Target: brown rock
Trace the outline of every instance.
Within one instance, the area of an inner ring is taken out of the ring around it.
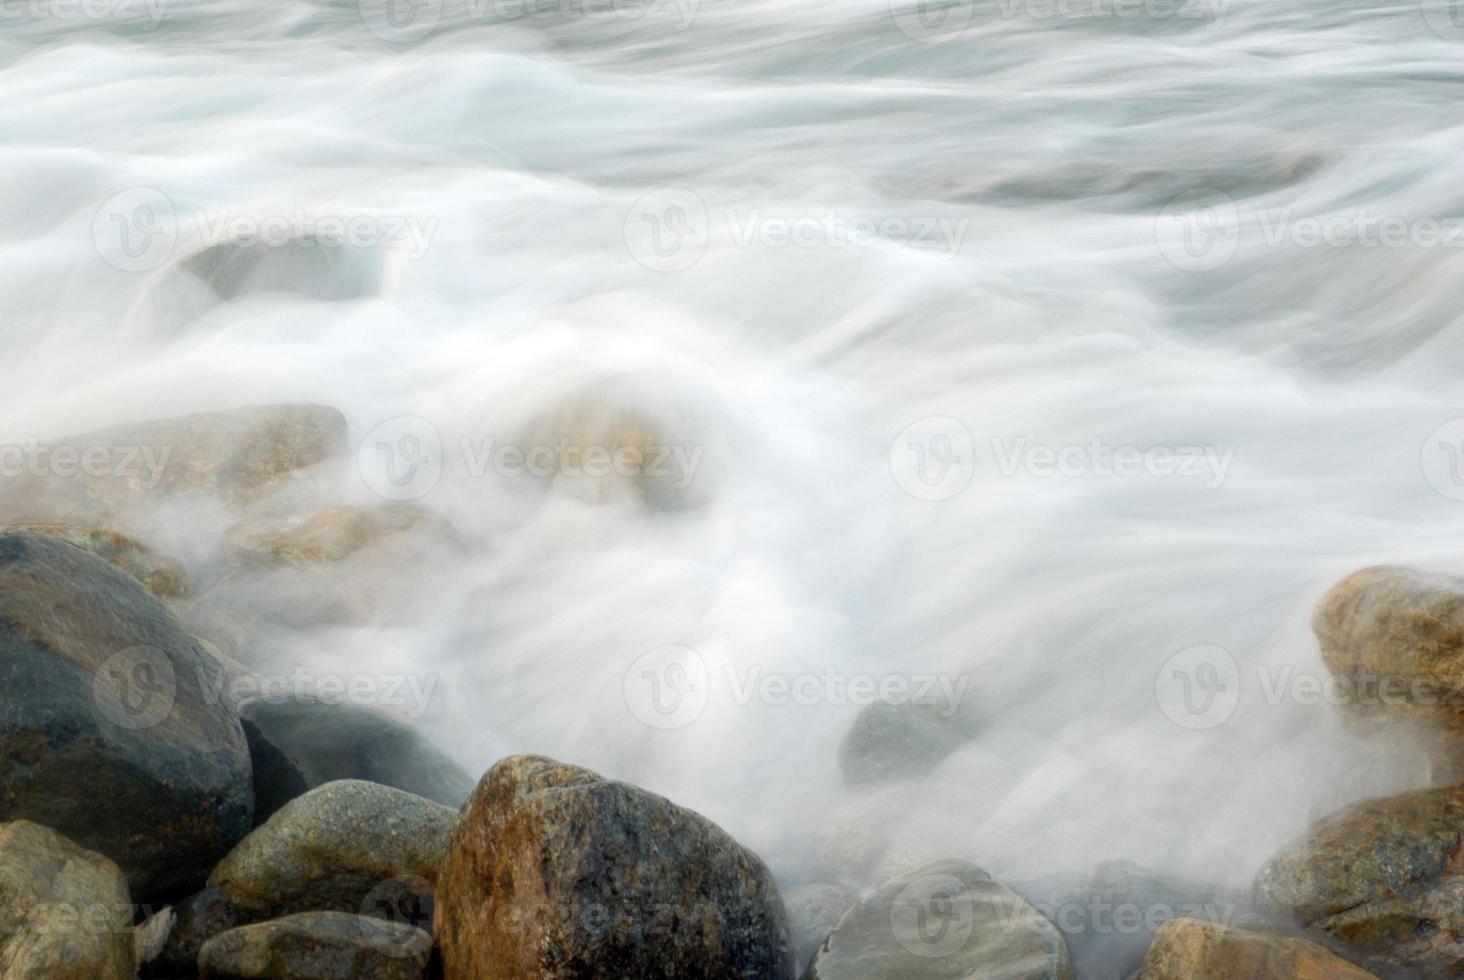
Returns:
[[[13,980],[128,980],[136,975],[131,902],[123,873],[107,857],[85,849],[47,828],[24,820],[0,825],[0,976]]]
[[[763,862],[708,820],[644,790],[541,757],[523,756],[502,760],[485,775],[458,818],[438,886],[436,929],[446,979],[536,977],[545,980],[606,980],[676,978],[781,980],[792,975],[790,941],[782,904]]]
[[[425,974],[433,943],[430,934],[412,926],[338,912],[302,913],[229,930],[207,941],[199,952],[199,967],[201,980],[363,980],[418,980]]]
[[[1350,952],[1361,963],[1382,974],[1407,969],[1429,976],[1457,976],[1464,972],[1464,819],[1464,786],[1365,801],[1327,817],[1267,861],[1258,874],[1254,886],[1257,903],[1274,914],[1285,916]]]
[[[69,524],[16,524],[0,526],[0,531],[27,531],[53,537],[81,547],[137,579],[158,597],[166,599],[182,597],[190,591],[189,579],[181,566],[156,554],[150,549],[132,538],[115,531]]]
[[[340,506],[281,518],[253,518],[237,523],[225,533],[225,547],[231,557],[242,564],[263,567],[329,563],[352,558],[373,563],[394,558],[416,545],[418,553],[437,551],[455,538],[450,527],[432,512],[412,504],[394,503],[373,507]]]
[[[1144,959],[1138,980],[1328,980],[1376,980],[1374,975],[1344,960],[1318,945],[1303,939],[1248,931],[1188,918],[1168,920],[1158,929]]]

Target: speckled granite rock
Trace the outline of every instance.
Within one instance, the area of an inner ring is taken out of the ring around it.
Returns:
[[[1177,918],[1164,923],[1157,931],[1142,964],[1138,980],[1314,980],[1377,980],[1374,975],[1344,960],[1318,945],[1303,939],[1238,929],[1187,918]]]
[[[412,926],[338,912],[307,912],[229,930],[207,941],[199,953],[200,977],[204,980],[374,980],[417,980],[425,974],[433,947],[429,933]]]
[[[639,788],[542,757],[522,756],[499,761],[483,778],[457,820],[439,884],[436,929],[446,979],[535,977],[544,980],[661,980],[667,978],[710,980],[784,980],[792,975],[791,949],[782,905],[765,865],[709,820]]]
[[[160,598],[172,599],[184,596],[191,590],[187,575],[179,565],[158,555],[141,543],[116,531],[70,524],[16,524],[0,526],[0,531],[25,531],[50,536],[82,548],[134,577]]]

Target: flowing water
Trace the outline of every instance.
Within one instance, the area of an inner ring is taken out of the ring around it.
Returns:
[[[280,625],[269,634],[270,662],[332,675],[409,676],[421,696],[395,701],[474,774],[509,752],[539,752],[633,781],[706,813],[766,857],[782,881],[869,880],[896,859],[962,854],[1013,880],[1120,856],[1244,887],[1260,860],[1314,817],[1355,799],[1427,783],[1419,756],[1355,728],[1305,684],[1325,676],[1307,620],[1321,591],[1352,568],[1384,561],[1463,570],[1464,503],[1454,462],[1464,351],[1461,317],[1464,17],[1447,5],[1329,0],[1108,3],[1007,0],[918,8],[902,0],[732,0],[430,3],[392,9],[320,0],[0,3],[0,439],[12,445],[121,422],[267,402],[312,401],[340,407],[362,452],[332,476],[331,503],[407,497],[448,517],[468,546],[400,571],[409,609],[361,623]],[[978,733],[928,775],[881,791],[843,788],[838,743],[880,682],[958,691]],[[668,446],[670,475],[643,494],[634,480],[540,480],[485,454],[537,431],[554,438]],[[203,246],[255,231],[287,257],[201,289],[178,265]],[[198,569],[216,561],[225,512],[161,514],[151,541]]]

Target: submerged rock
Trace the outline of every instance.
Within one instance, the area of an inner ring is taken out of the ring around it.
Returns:
[[[1451,787],[1365,801],[1323,819],[1267,861],[1256,876],[1254,890],[1257,903],[1270,912],[1292,920],[1354,955],[1355,960],[1380,974],[1413,971],[1428,976],[1457,976],[1464,972],[1464,808],[1464,787]]]
[[[250,751],[254,793],[254,827],[259,826],[290,801],[304,795],[311,787],[291,760],[267,739],[253,723],[245,719],[242,723]]]
[[[390,786],[454,808],[461,806],[473,789],[472,778],[409,724],[376,710],[297,696],[284,700],[258,698],[242,705],[241,716],[257,727],[260,734],[287,757],[311,787],[338,780],[364,780]]]
[[[14,531],[0,533],[0,714],[0,820],[27,819],[44,824],[119,863],[139,901],[198,887],[212,866],[250,827],[253,806],[249,754],[238,716],[204,682],[215,665],[162,604],[136,580],[82,549],[48,536]]]
[[[37,462],[21,475],[0,480],[0,515],[12,520],[74,523],[112,527],[125,521],[141,507],[169,499],[201,494],[237,506],[279,489],[305,469],[344,453],[347,447],[346,421],[340,411],[321,405],[284,404],[192,415],[113,428],[50,441],[36,448]]]
[[[373,507],[339,506],[287,517],[253,518],[235,524],[225,534],[225,549],[235,561],[258,568],[327,563],[353,559],[379,564],[414,555],[420,559],[438,554],[457,540],[450,526],[430,511],[412,504],[391,503]]]
[[[88,850],[45,827],[23,820],[0,825],[0,974],[8,980],[129,980],[136,975],[131,902],[125,880],[117,866],[105,856]]]
[[[332,910],[397,918],[414,915],[422,922],[431,921],[432,893],[456,814],[451,808],[375,783],[347,780],[323,785],[290,802],[241,841],[216,867],[208,881],[247,919],[257,920],[304,911]]]
[[[845,913],[859,902],[858,895],[848,888],[831,884],[801,886],[788,892],[784,898],[797,963],[800,967],[806,964],[822,941],[831,933]]]
[[[948,755],[970,737],[970,732],[953,707],[937,704],[882,702],[868,705],[861,710],[840,746],[838,763],[846,785],[857,786],[914,779],[929,773]]]
[[[847,914],[818,948],[802,980],[1005,980],[1074,980],[1064,939],[1054,926],[1020,896],[968,861],[948,860],[928,864],[889,880]]]
[[[371,918],[330,911],[301,913],[229,930],[205,942],[198,957],[202,980],[273,980],[286,977],[299,980],[417,980],[425,974],[431,954],[432,937],[417,927]]]
[[[1318,945],[1304,939],[1238,929],[1188,918],[1177,918],[1164,923],[1156,933],[1138,975],[1139,980],[1324,980],[1376,980],[1373,974],[1351,964]]]
[[[0,531],[22,531],[47,535],[80,547],[134,577],[160,598],[173,599],[189,594],[190,584],[186,572],[177,564],[156,554],[149,548],[132,538],[115,531],[69,524],[16,524],[0,526]]]
[[[547,980],[609,980],[699,977],[708,980],[779,980],[792,976],[793,964],[783,906],[764,863],[709,820],[644,790],[541,757],[523,756],[502,760],[485,775],[457,820],[438,888],[437,933],[446,978],[543,978]]]

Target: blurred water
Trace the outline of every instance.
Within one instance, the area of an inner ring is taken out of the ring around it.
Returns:
[[[441,480],[420,500],[453,520],[471,547],[408,573],[426,593],[411,616],[373,626],[280,630],[270,656],[327,670],[412,670],[440,682],[423,723],[475,773],[506,752],[537,751],[630,779],[707,813],[766,856],[785,881],[852,875],[818,839],[852,814],[895,838],[897,854],[970,855],[998,875],[1026,876],[1119,856],[1244,884],[1264,855],[1322,811],[1425,780],[1419,760],[1343,727],[1334,707],[1267,699],[1256,668],[1322,673],[1306,620],[1318,594],[1348,569],[1384,560],[1459,569],[1464,507],[1425,479],[1434,429],[1462,414],[1459,243],[1313,245],[1268,233],[1262,214],[1450,222],[1461,216],[1463,46],[1449,8],[1337,0],[1243,0],[1121,16],[1113,4],[988,3],[929,10],[875,0],[700,0],[618,9],[566,5],[532,18],[510,4],[365,10],[348,3],[165,0],[92,17],[0,3],[0,332],[0,437],[15,443],[122,421],[271,401],[314,400],[342,408],[358,446],[378,424],[422,417],[445,446]],[[738,702],[726,669],[776,675],[963,676],[982,735],[919,784],[872,796],[841,789],[835,750],[859,707],[822,693],[809,704]],[[564,407],[646,418],[667,440],[701,451],[694,487],[671,508],[472,470],[461,441],[505,440]],[[177,270],[215,221],[367,216],[383,240],[278,270],[271,288],[200,295]],[[1016,447],[1092,447],[1209,448],[1226,470],[1128,476],[1001,469]],[[626,704],[639,657],[666,644],[693,648],[708,670],[705,710],[681,728],[647,726]],[[1177,723],[1155,700],[1177,651],[1218,644],[1238,663],[1239,707],[1213,728]],[[159,520],[155,540],[196,565],[216,556],[222,514]],[[975,451],[956,460],[959,493],[911,483],[910,441],[961,455],[964,429]],[[165,245],[124,269],[118,239],[144,204]],[[337,501],[375,499],[353,465],[338,473]],[[886,221],[872,242],[840,245],[826,229]],[[810,241],[779,246],[767,223],[802,218]]]

